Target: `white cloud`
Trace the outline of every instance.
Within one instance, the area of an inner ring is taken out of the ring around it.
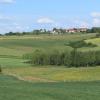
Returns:
[[[38,18],[37,23],[42,24],[53,24],[54,22],[55,21],[47,17],[44,17],[39,19]]]
[[[79,20],[75,20],[73,21],[76,27],[80,27],[84,28],[89,27],[89,23],[87,21]]]
[[[18,18],[16,16],[12,16],[5,14],[0,14],[0,33],[3,33],[1,34],[6,33],[12,31],[13,32],[17,32],[30,31],[30,28],[28,24],[24,24],[17,20],[16,22],[16,18]]]
[[[100,18],[94,18],[93,21],[93,26],[98,26],[96,27],[100,26]]]
[[[15,0],[0,0],[0,3],[6,3],[6,4],[15,2]]]
[[[92,25],[96,27],[99,27],[100,25],[100,12],[93,12],[91,13],[92,19]]]
[[[95,18],[100,17],[100,12],[92,12],[91,15],[93,17],[97,17]]]
[[[85,28],[89,27],[89,24],[86,22],[81,22],[80,25],[80,27]]]
[[[0,21],[3,20],[12,20],[11,17],[6,16],[4,15],[0,15]]]
[[[1,33],[4,34],[2,33],[15,32],[21,32],[30,31],[30,27],[25,25],[26,26],[18,24],[14,25],[12,22],[12,24],[8,25],[10,24],[0,25],[0,33]]]

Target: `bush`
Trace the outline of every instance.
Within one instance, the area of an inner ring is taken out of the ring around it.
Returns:
[[[69,67],[78,67],[82,66],[87,67],[89,66],[100,65],[100,51],[88,51],[84,52],[78,51],[75,49],[70,52],[64,51],[65,52],[60,52],[57,50],[52,50],[52,51],[48,53],[44,51],[40,50],[36,50],[35,52],[29,55],[29,56],[31,55],[31,57],[28,57],[28,54],[26,57],[29,58],[31,64],[38,65],[63,65]]]
[[[0,73],[2,73],[2,69],[0,64]]]

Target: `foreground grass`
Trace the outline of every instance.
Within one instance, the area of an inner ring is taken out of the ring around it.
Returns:
[[[22,77],[23,79],[30,80],[34,82],[42,81],[41,82],[48,80],[46,81],[55,81],[59,82],[59,81],[61,82],[62,81],[66,82],[64,81],[91,81],[100,80],[100,67],[83,68],[63,68],[65,67],[60,68],[58,67],[57,69],[57,65],[55,68],[55,66],[50,68],[50,66],[44,67],[45,68],[39,66],[35,67],[16,67],[8,68],[4,68],[3,71],[5,74],[11,74]]]
[[[12,77],[1,75],[0,76],[0,100],[100,100],[100,82],[75,82],[59,83],[30,83],[22,81],[20,81]]]

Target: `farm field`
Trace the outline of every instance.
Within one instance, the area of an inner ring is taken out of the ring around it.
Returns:
[[[11,0],[0,0],[0,100],[100,100],[100,0],[96,0],[92,1],[88,0],[78,0],[76,1],[66,0]]]
[[[65,82],[61,83],[63,82],[51,83],[31,83],[23,81],[17,80],[16,78],[8,76],[2,75],[0,75],[0,100],[14,100],[12,99],[17,100],[100,100],[100,84],[99,80],[98,82],[67,82],[67,83]]]
[[[62,65],[62,68],[58,67],[57,69],[57,66],[54,66],[50,68],[50,66],[47,66],[43,68],[43,67],[38,66],[36,67],[25,67],[5,68],[4,70],[4,74],[6,74],[14,76],[18,78],[20,77],[21,78],[25,80],[31,81],[34,82],[60,82],[75,81],[96,81],[100,80],[100,67],[82,68],[64,68]]]
[[[68,35],[51,36],[47,35],[27,36],[8,36],[0,37],[0,65],[2,68],[2,74],[0,74],[0,100],[92,100],[97,99],[95,100],[100,100],[100,76],[100,68],[99,66],[95,67],[88,67],[72,68],[68,68],[65,66],[37,66],[26,63],[28,61],[25,59],[23,59],[23,55],[29,53],[33,52],[38,49],[46,50],[46,52],[49,52],[49,50],[56,49],[60,51],[67,50],[65,51],[72,50],[72,48],[68,46],[66,46],[66,43],[77,41],[84,40],[87,42],[92,43],[98,45],[97,47],[91,48],[85,47],[78,49],[82,51],[89,50],[100,50],[100,44],[99,46],[100,38],[94,38],[96,34],[79,34],[73,35],[75,34],[70,34]]]
[[[73,33],[73,35],[69,34],[69,35],[53,36],[44,35],[34,36],[4,36],[2,37],[1,35],[0,40],[0,59],[4,59],[5,58],[10,59],[10,61],[14,59],[16,60],[17,59],[22,59],[22,57],[24,54],[32,52],[36,50],[37,49],[42,49],[47,50],[58,49],[60,51],[65,50],[63,49],[68,50],[72,49],[72,48],[65,45],[67,43],[71,41],[76,41],[85,39],[89,39],[95,37],[96,34],[85,34],[81,35],[83,34],[78,34],[74,35]],[[5,64],[7,60],[4,60]],[[87,48],[83,48],[84,50]],[[0,62],[1,64],[3,63],[1,62]],[[3,66],[5,66],[4,63]]]
[[[89,39],[85,41],[87,42],[92,42],[94,44],[100,45],[100,38],[95,38],[93,39]]]

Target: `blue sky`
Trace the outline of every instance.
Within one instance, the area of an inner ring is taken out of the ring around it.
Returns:
[[[25,31],[31,31],[34,29],[38,29],[42,28],[51,29],[54,27],[61,28],[80,27],[87,27],[100,26],[100,1],[98,0],[0,0],[0,33],[3,33],[11,31],[15,32],[20,31],[20,32]]]

